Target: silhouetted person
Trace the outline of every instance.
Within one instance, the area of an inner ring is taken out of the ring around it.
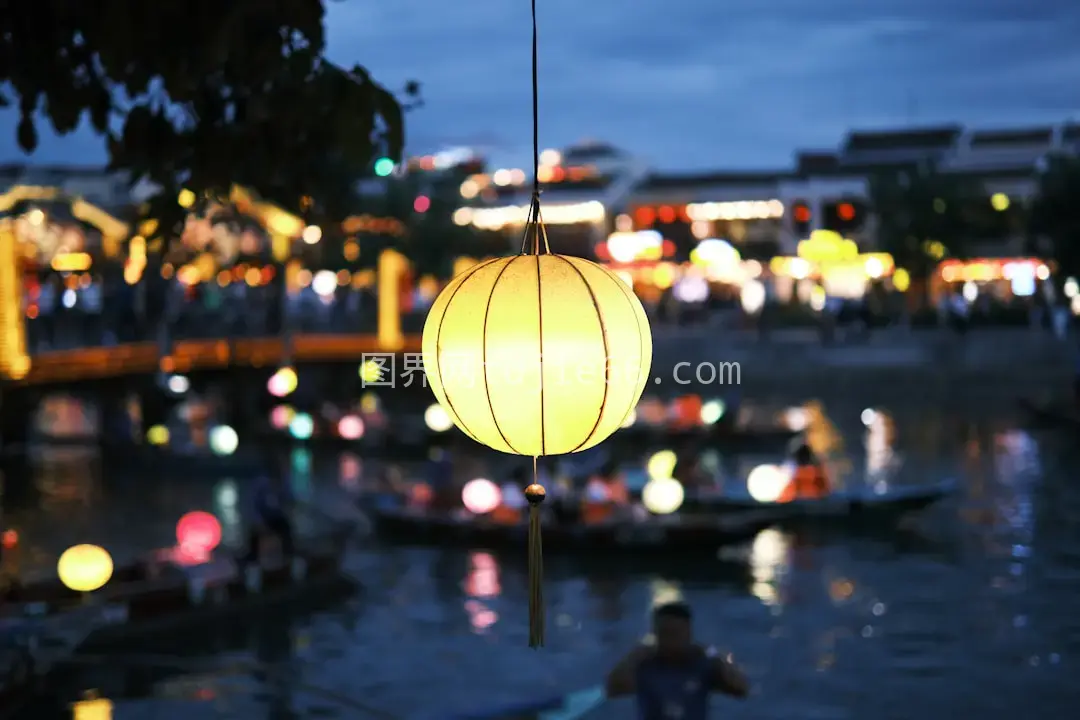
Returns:
[[[709,715],[709,698],[712,693],[719,693],[738,698],[746,698],[749,692],[748,680],[729,657],[718,657],[693,639],[690,607],[682,603],[671,603],[655,608],[653,615],[653,632],[656,644],[642,644],[633,649],[610,673],[605,684],[607,697],[635,695],[637,704],[637,717],[641,720],[705,720]]]
[[[293,525],[289,515],[293,501],[292,495],[279,473],[273,473],[259,479],[252,502],[252,514],[250,522],[247,553],[242,560],[243,564],[259,563],[264,538],[268,535],[276,536],[281,544],[282,553],[287,557],[292,557],[294,550],[294,538]]]

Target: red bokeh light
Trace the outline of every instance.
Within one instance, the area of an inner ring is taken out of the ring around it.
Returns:
[[[208,553],[217,547],[221,543],[222,532],[220,523],[214,515],[201,511],[195,511],[186,514],[177,522],[176,532],[177,542],[182,551],[195,554]]]
[[[797,222],[804,223],[811,221],[811,210],[805,205],[796,205],[793,209],[793,214],[794,218]]]
[[[854,206],[850,203],[840,203],[837,207],[837,214],[840,219],[844,221],[850,221],[854,219],[856,214]]]

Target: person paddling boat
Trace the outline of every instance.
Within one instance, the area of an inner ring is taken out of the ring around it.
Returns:
[[[669,603],[656,608],[653,614],[654,644],[642,644],[634,648],[609,674],[605,683],[605,693],[608,698],[631,695],[636,699],[639,720],[705,720],[709,715],[710,695],[717,693],[744,700],[749,694],[750,686],[743,672],[735,665],[730,656],[721,657],[694,641],[692,630],[692,615],[689,607],[682,603]]]

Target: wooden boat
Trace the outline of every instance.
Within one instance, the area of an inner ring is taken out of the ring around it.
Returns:
[[[732,517],[686,517],[677,515],[651,518],[643,521],[616,521],[585,525],[563,525],[545,523],[543,534],[543,552],[583,556],[630,555],[637,557],[654,553],[695,553],[715,556],[718,549],[749,541],[760,531],[775,523],[775,512],[759,509]],[[376,533],[382,538],[400,543],[445,546],[452,545],[480,549],[524,549],[527,544],[527,526],[524,522],[514,525],[499,524],[481,516],[459,516],[369,503],[364,509]]]
[[[191,622],[202,622],[212,617],[248,611],[254,606],[293,600],[315,591],[325,593],[334,589],[349,590],[355,584],[340,568],[351,529],[341,525],[325,535],[305,539],[290,562],[272,562],[253,565],[242,570],[232,558],[220,558],[197,564],[179,560],[172,551],[164,551],[117,568],[108,585],[92,594],[82,594],[69,590],[54,579],[30,583],[8,593],[5,603],[22,616],[36,619],[46,629],[57,617],[82,609],[94,610],[99,616],[88,635],[75,644],[100,646],[123,636]]]
[[[782,448],[801,433],[797,431],[779,427],[748,428],[730,427],[719,425],[697,426],[685,428],[637,424],[616,432],[608,442],[616,444],[634,445],[639,447],[653,445],[659,442],[678,444],[695,441],[704,446],[718,450],[748,452],[760,452]]]
[[[725,515],[735,515],[768,509],[777,525],[784,526],[816,521],[835,523],[845,521],[870,522],[895,522],[906,516],[924,510],[950,496],[956,491],[956,483],[951,480],[937,484],[918,486],[899,486],[880,493],[872,487],[838,490],[826,498],[801,500],[784,503],[763,503],[748,497],[712,496],[699,496],[687,504],[699,511]]]
[[[597,685],[574,692],[538,700],[525,701],[506,705],[482,711],[453,715],[450,720],[577,720],[603,704],[606,698],[602,686]]]

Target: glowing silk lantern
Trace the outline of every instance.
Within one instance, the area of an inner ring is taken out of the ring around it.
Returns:
[[[767,465],[756,466],[750,473],[747,479],[747,488],[748,492],[754,500],[765,503],[770,502],[776,502],[783,492],[791,478],[791,473],[776,465]]]
[[[343,439],[350,440],[355,440],[359,439],[363,436],[365,429],[362,419],[354,415],[347,415],[340,419],[338,425],[338,433]]]
[[[442,405],[435,404],[428,407],[424,415],[425,423],[430,430],[434,432],[444,432],[452,428],[454,424],[446,410]]]
[[[58,577],[67,588],[79,592],[92,592],[104,586],[112,576],[114,568],[112,558],[106,550],[98,546],[86,544],[72,546],[60,556],[57,566]]]
[[[496,509],[501,502],[501,492],[498,486],[490,480],[479,478],[470,481],[463,487],[462,494],[463,504],[468,511],[477,514],[484,514],[489,513]]]
[[[502,452],[536,457],[577,452],[593,447],[615,432],[634,408],[649,376],[653,343],[648,320],[637,297],[612,271],[580,258],[549,254],[497,258],[476,266],[451,281],[433,303],[423,333],[423,363],[434,394],[456,426],[474,440]]]
[[[648,481],[642,491],[642,502],[649,511],[655,514],[668,514],[673,513],[681,507],[685,496],[682,484],[676,480],[669,478],[658,478]]]
[[[186,514],[177,522],[176,535],[178,545],[182,551],[195,555],[207,555],[220,544],[222,535],[221,524],[213,514],[201,511],[195,511]]]

